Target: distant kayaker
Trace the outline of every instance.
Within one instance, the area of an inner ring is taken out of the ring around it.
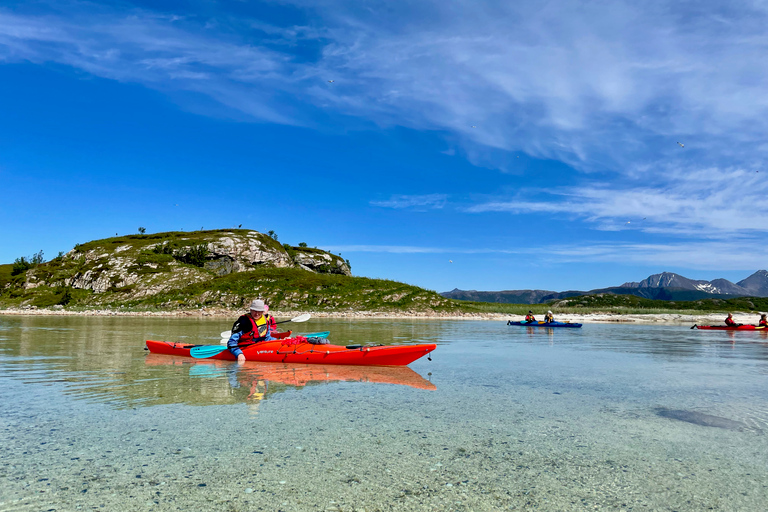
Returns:
[[[266,306],[263,300],[259,299],[254,299],[250,305],[250,312],[239,317],[232,327],[232,333],[227,343],[227,347],[231,353],[237,357],[238,364],[245,363],[246,359],[239,345],[256,340],[261,341],[266,341],[274,339],[271,335],[274,320],[270,315],[265,315]]]
[[[536,320],[534,316],[532,311],[529,310],[529,311],[525,318],[525,322],[532,323],[532,322],[536,322]]]
[[[742,324],[737,324],[733,318],[731,313],[730,312],[727,316],[727,317],[724,322],[725,322],[726,326],[738,326]]]
[[[758,326],[767,327],[768,327],[768,321],[767,316],[766,314],[762,314],[759,321]]]
[[[548,310],[544,318],[544,322],[546,323],[550,323],[555,321],[554,320],[553,314],[551,310]]]

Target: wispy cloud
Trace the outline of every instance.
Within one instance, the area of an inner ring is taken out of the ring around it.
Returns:
[[[762,165],[768,155],[768,74],[764,73],[768,60],[768,7],[761,2],[696,3],[610,1],[595,3],[566,0],[554,3],[459,0],[452,2],[372,2],[363,7],[350,2],[289,0],[284,3],[310,15],[308,23],[277,25],[216,10],[207,17],[154,12],[144,9],[49,0],[50,10],[0,9],[0,62],[58,63],[105,78],[138,83],[164,91],[196,91],[256,121],[313,126],[313,114],[353,116],[384,126],[395,125],[448,132],[453,147],[476,164],[514,171],[508,152],[521,150],[535,157],[557,159],[588,173],[577,189],[556,189],[545,195],[527,195],[470,206],[466,211],[567,214],[588,221],[602,230],[640,229],[646,232],[705,237],[766,231],[768,209]],[[395,196],[370,203],[385,208],[440,209],[448,202],[444,194]],[[309,58],[296,49],[304,44],[314,44],[318,51]]]
[[[669,169],[664,183],[655,186],[645,180],[637,180],[612,186],[603,184],[577,188],[555,188],[547,191],[535,190],[523,190],[519,197],[533,197],[539,200],[513,199],[480,203],[464,208],[469,213],[495,212],[524,213],[541,213],[585,219],[602,230],[634,229],[652,233],[659,233],[708,238],[729,238],[742,234],[768,232],[768,203],[755,198],[768,196],[768,181],[753,169],[721,169],[712,168],[700,170]]]
[[[397,209],[412,209],[416,210],[439,209],[444,207],[448,198],[447,194],[430,194],[426,195],[393,195],[390,199],[381,201],[371,201],[370,204],[374,206]]]
[[[617,263],[628,265],[643,265],[662,269],[672,267],[723,271],[765,268],[768,260],[768,249],[761,239],[744,239],[727,242],[714,241],[709,242],[662,244],[607,244],[603,243],[561,247],[551,247],[544,251],[552,261],[565,262],[594,262]]]
[[[554,245],[518,247],[506,249],[488,248],[397,246],[387,245],[340,245],[328,247],[330,251],[348,253],[428,254],[505,255],[530,255],[550,263],[568,263],[599,262],[649,266],[663,269],[673,267],[723,271],[765,268],[768,260],[768,247],[760,239],[742,239],[729,242],[711,241],[687,243],[657,244],[588,242],[584,244]]]
[[[250,27],[266,35],[262,41],[233,28],[234,15],[222,10],[205,19],[130,9],[88,8],[74,2],[51,2],[51,15],[23,14],[0,10],[0,60],[62,63],[107,78],[138,82],[165,90],[195,90],[256,119],[286,123],[311,124],[308,105],[380,123],[450,131],[461,141],[466,155],[482,165],[505,167],[493,150],[522,150],[534,156],[561,160],[584,170],[599,168],[628,173],[641,163],[701,159],[740,162],[761,160],[768,151],[763,139],[768,127],[768,75],[762,72],[768,59],[767,8],[758,2],[696,3],[608,1],[593,4],[570,0],[553,3],[460,0],[448,3],[434,0],[414,5],[408,2],[369,3],[365,9],[347,1],[285,2],[312,14],[312,23],[300,26],[274,26],[259,20],[238,20],[237,27]],[[311,42],[322,46],[316,59],[297,58],[296,42]],[[683,154],[675,142],[682,139],[686,146]]]
[[[289,67],[290,56],[262,47],[255,47],[222,33],[208,33],[194,24],[179,25],[176,17],[164,17],[142,11],[128,12],[100,12],[96,14],[81,11],[71,16],[24,16],[0,10],[0,62],[27,61],[37,63],[53,62],[67,65],[100,77],[128,82],[135,82],[166,91],[181,90],[200,92],[227,106],[261,120],[279,123],[299,123],[297,119],[278,111],[275,92],[285,88],[275,85],[289,79],[293,70]]]

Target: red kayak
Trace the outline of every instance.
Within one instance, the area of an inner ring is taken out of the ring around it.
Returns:
[[[264,341],[243,347],[242,351],[248,361],[317,364],[355,365],[372,366],[405,366],[436,349],[436,344],[385,346],[362,346],[358,345],[342,346],[327,344],[314,344],[289,338],[275,341]],[[180,342],[171,342],[147,340],[146,345],[149,351],[153,353],[191,357],[190,351],[201,346]],[[225,347],[218,346],[222,350],[206,358],[221,360],[236,360],[235,356]],[[202,346],[202,348],[210,348],[212,352],[216,352],[216,347]]]
[[[692,329],[694,328],[704,330],[725,330],[729,331],[734,330],[763,330],[767,328],[763,326],[748,325],[730,326],[703,326],[693,325]]]

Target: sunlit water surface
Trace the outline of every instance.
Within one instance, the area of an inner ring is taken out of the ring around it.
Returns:
[[[763,510],[768,502],[768,336],[761,332],[702,332],[674,326],[595,325],[559,330],[507,326],[502,322],[446,321],[309,321],[298,332],[329,330],[334,343],[439,343],[430,361],[423,357],[405,369],[247,364],[241,368],[229,363],[151,355],[143,350],[145,338],[215,344],[229,322],[220,319],[35,317],[0,317],[0,510],[344,510],[667,510]]]

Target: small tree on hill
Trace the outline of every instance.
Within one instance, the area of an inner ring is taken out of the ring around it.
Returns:
[[[22,256],[23,257],[16,258],[13,264],[11,275],[17,275],[27,271],[32,266],[29,260]]]
[[[305,248],[307,247],[307,243],[303,242],[301,242],[297,245],[300,247]]]
[[[146,229],[145,227],[144,227],[139,227],[138,230],[139,233],[143,235],[144,233],[145,235]]]
[[[25,272],[30,269],[39,264],[43,263],[44,259],[42,249],[29,258],[23,256],[15,259],[11,271],[11,275],[18,275]]]

